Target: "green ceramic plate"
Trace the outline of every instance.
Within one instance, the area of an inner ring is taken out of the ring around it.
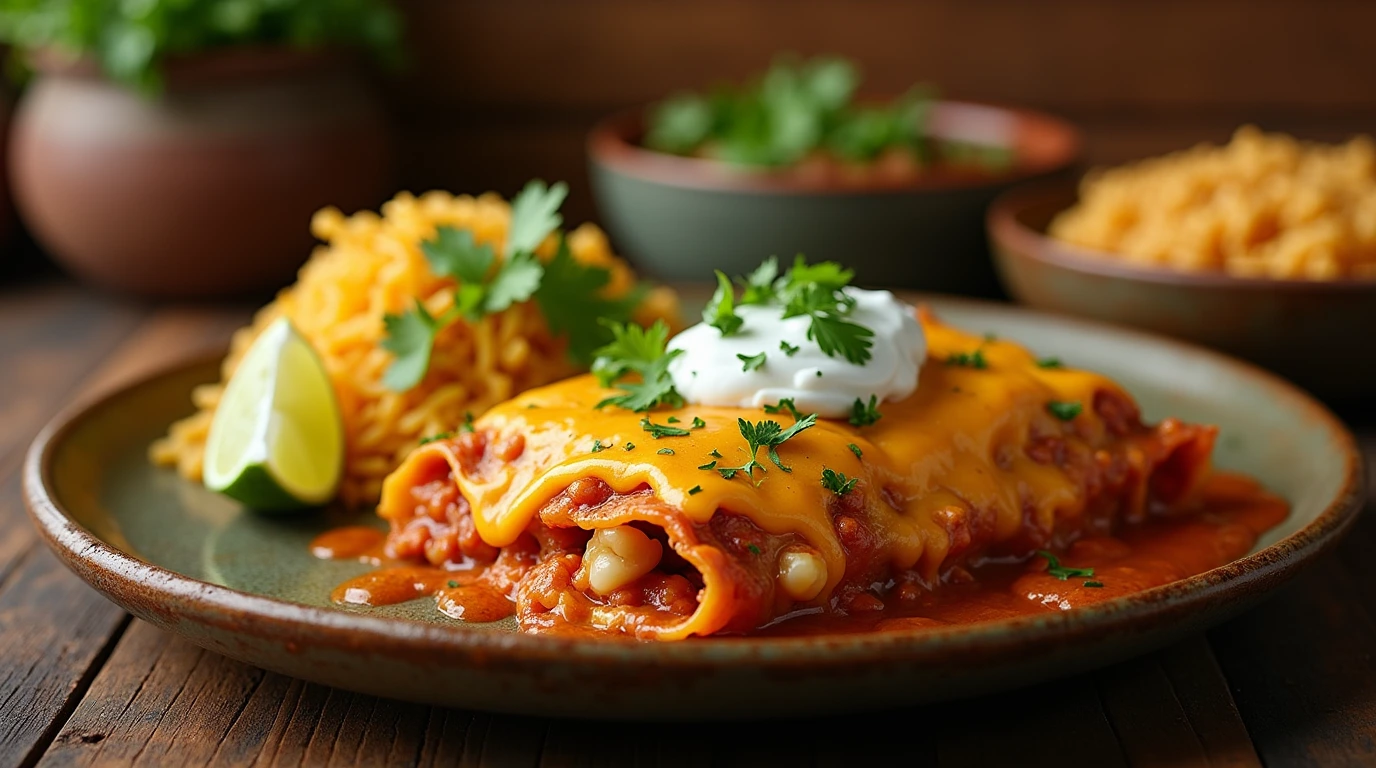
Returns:
[[[349,518],[337,512],[302,518],[258,516],[146,462],[145,448],[172,420],[188,413],[190,388],[215,377],[216,365],[207,362],[171,370],[66,413],[44,431],[30,452],[24,478],[31,514],[50,545],[76,573],[129,611],[211,650],[269,669],[334,686],[400,699],[480,709],[580,717],[692,718],[800,715],[910,704],[975,694],[1084,670],[1146,651],[1225,619],[1259,600],[1334,542],[1356,516],[1362,494],[1361,464],[1351,435],[1330,413],[1295,388],[1259,370],[1206,351],[1137,333],[982,303],[937,299],[931,302],[947,320],[974,330],[995,332],[1080,367],[1097,369],[1127,384],[1153,420],[1170,414],[1222,426],[1217,464],[1258,476],[1293,503],[1293,514],[1249,556],[1200,576],[1125,598],[1065,613],[941,630],[809,638],[719,639],[663,644],[565,639],[517,634],[509,624],[467,625],[441,617],[424,601],[382,610],[344,610],[328,603],[329,589],[365,566],[315,560],[305,547],[314,534]]]

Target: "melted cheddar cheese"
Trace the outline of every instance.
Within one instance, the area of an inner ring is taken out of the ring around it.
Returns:
[[[706,423],[686,436],[654,438],[640,425],[645,414],[594,405],[614,392],[600,386],[593,376],[582,376],[530,391],[487,412],[474,426],[511,459],[484,463],[480,472],[460,472],[447,444],[421,446],[407,463],[409,467],[444,458],[454,468],[453,480],[471,506],[477,532],[490,546],[508,546],[530,527],[543,507],[579,478],[599,478],[620,494],[647,488],[694,523],[706,523],[719,509],[745,516],[768,533],[799,535],[825,557],[830,576],[817,601],[824,601],[847,570],[827,502],[836,496],[820,482],[824,467],[860,480],[860,489],[884,498],[875,529],[893,569],[914,569],[933,581],[952,543],[940,513],[952,505],[992,512],[995,540],[1008,539],[1029,522],[1049,531],[1059,515],[1076,514],[1084,503],[1083,488],[1058,465],[1034,462],[1021,448],[1032,434],[1064,434],[1068,429],[1091,446],[1103,442],[1105,426],[1092,405],[1099,391],[1127,395],[1107,377],[1083,371],[1040,367],[1028,351],[1011,343],[973,336],[924,317],[930,353],[915,393],[903,401],[880,404],[882,418],[872,426],[856,427],[842,420],[822,420],[778,447],[787,473],[758,453],[765,470],[728,479],[702,465],[740,466],[750,459],[736,420],[775,420],[788,427],[793,418],[752,409],[693,406],[648,413],[654,423],[689,428],[696,417]],[[389,517],[404,515],[416,474],[404,467],[387,480],[380,512]],[[1047,410],[1050,402],[1080,403],[1082,411],[1067,424]],[[985,368],[947,364],[949,357],[981,350]]]

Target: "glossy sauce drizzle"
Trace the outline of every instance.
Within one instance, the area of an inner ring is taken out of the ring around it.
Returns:
[[[904,630],[975,623],[1072,609],[1129,595],[1208,571],[1242,557],[1253,549],[1260,536],[1283,521],[1290,511],[1287,503],[1245,476],[1218,472],[1207,483],[1198,512],[1122,528],[1115,537],[1099,536],[1083,538],[1058,555],[1062,567],[1093,569],[1093,575],[1056,578],[1047,571],[1047,561],[1039,556],[1025,562],[985,562],[947,572],[944,584],[933,590],[891,585],[872,603],[877,609],[840,615],[804,611],[782,618],[756,633],[776,636]],[[513,614],[509,577],[488,578],[495,569],[475,566],[463,571],[394,563],[340,584],[331,594],[336,603],[356,605],[388,605],[433,595],[437,610],[450,617],[473,622],[492,622]],[[370,528],[342,528],[326,532],[311,543],[312,553],[321,558],[354,559],[382,563],[383,532]],[[603,636],[598,630],[566,627],[559,631]]]

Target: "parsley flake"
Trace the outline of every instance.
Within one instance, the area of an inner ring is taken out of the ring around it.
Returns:
[[[680,423],[680,419],[675,416],[668,416],[666,422],[670,424],[675,424]]]
[[[743,366],[742,371],[747,372],[758,370],[763,367],[766,361],[766,354],[762,352],[756,355],[750,356],[738,353],[736,356],[742,362]]]
[[[857,459],[861,459],[863,455],[862,451],[858,445],[852,443],[848,445],[849,450],[855,455]]]
[[[614,337],[612,342],[598,349],[591,370],[602,385],[609,387],[614,384],[624,392],[604,399],[594,407],[599,408],[612,405],[638,412],[648,411],[661,405],[681,408],[685,401],[674,387],[668,368],[671,361],[681,354],[681,350],[666,351],[669,329],[662,320],[657,320],[649,329],[630,323],[609,323]],[[639,381],[621,381],[632,374],[638,374]]]
[[[710,453],[709,456],[720,459],[722,455],[717,449],[713,449]]]
[[[671,448],[662,448],[657,451],[658,454],[663,455],[674,455],[675,451]]]
[[[1094,580],[1084,581],[1082,586],[1089,588],[1102,588],[1105,586],[1102,582]]]
[[[698,429],[702,428],[706,426],[706,422],[699,417],[695,416],[691,423],[691,429]]]
[[[449,439],[453,437],[454,433],[450,431],[446,431],[429,436],[421,438],[418,445],[425,445],[429,443]]]
[[[457,581],[453,580],[447,581],[447,586],[452,589],[453,588],[457,588],[459,585]]]
[[[659,439],[665,437],[686,436],[690,434],[689,430],[678,427],[655,424],[647,417],[643,417],[640,422],[641,428],[647,432],[655,439]]]
[[[703,488],[699,485],[695,485],[695,486],[689,489],[688,492],[689,495],[695,495],[702,492]]]
[[[749,543],[747,546],[748,551],[750,551],[753,555],[758,556],[762,554],[762,550],[754,543]]]
[[[1038,550],[1035,554],[1046,559],[1048,564],[1045,572],[1054,578],[1065,581],[1072,577],[1092,577],[1094,573],[1094,568],[1077,568],[1062,566],[1058,558],[1046,550]]]
[[[711,470],[716,468],[717,462],[718,461],[714,460],[697,467],[700,470]]]
[[[596,453],[605,449],[600,439],[595,439],[591,448],[591,453]]]
[[[1046,407],[1049,412],[1058,419],[1064,421],[1070,421],[1080,415],[1083,409],[1082,403],[1076,402],[1050,401]]]
[[[473,416],[470,411],[466,411],[464,415],[464,420],[459,429],[461,432],[470,433],[474,432]]]
[[[792,416],[795,420],[799,420],[804,416],[796,409],[794,398],[781,398],[776,405],[766,405],[762,407],[766,413],[771,414],[787,413]]]
[[[858,478],[849,478],[845,475],[834,471],[828,468],[824,468],[821,475],[821,483],[826,489],[843,496],[853,490],[858,482]]]
[[[778,447],[802,431],[815,425],[817,420],[816,414],[809,414],[786,429],[782,428],[777,422],[770,420],[752,423],[743,419],[738,419],[738,427],[742,436],[747,442],[749,459],[745,464],[735,467],[716,469],[726,479],[733,479],[737,472],[743,472],[753,479],[754,468],[759,468],[763,473],[767,468],[757,460],[758,450],[762,447],[767,448],[767,456],[774,465],[786,473],[793,470],[783,463],[777,451]]]
[[[988,365],[983,353],[983,349],[977,349],[972,352],[951,353],[945,360],[946,365],[953,366],[967,367],[977,369],[986,369]]]
[[[636,446],[633,442],[627,441],[624,446],[624,450],[628,452],[634,450]]]
[[[871,426],[883,417],[879,411],[877,395],[872,394],[867,404],[859,397],[853,402],[849,423],[858,427]]]
[[[785,356],[790,357],[794,356],[801,348],[798,346],[792,345],[784,340],[780,340],[780,350],[784,352]]]
[[[713,295],[703,310],[702,316],[705,323],[719,331],[722,337],[730,336],[739,331],[745,321],[735,313],[735,299],[733,286],[729,278],[718,269],[715,273],[718,285]]]
[[[1058,357],[1047,357],[1036,360],[1036,365],[1041,368],[1048,369],[1057,369],[1065,367]]]

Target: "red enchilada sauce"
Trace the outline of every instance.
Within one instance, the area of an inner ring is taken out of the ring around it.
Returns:
[[[1233,561],[1252,550],[1260,536],[1284,520],[1289,505],[1246,476],[1218,472],[1205,483],[1198,512],[1121,526],[1114,536],[1086,536],[1057,554],[1064,579],[1055,577],[1041,555],[1022,562],[986,561],[949,569],[935,590],[899,578],[852,597],[844,614],[805,609],[783,617],[755,633],[775,636],[840,632],[885,631],[975,623],[1069,609],[1121,597],[1196,575]],[[496,621],[514,613],[513,595],[520,577],[539,562],[540,546],[531,535],[504,549],[491,564],[466,559],[455,569],[388,562],[384,554],[385,533],[372,528],[350,527],[327,531],[310,544],[313,554],[321,558],[360,559],[383,567],[343,583],[332,592],[334,602],[355,605],[386,605],[432,596],[440,613],[471,622]],[[601,630],[564,625],[556,631],[606,636]],[[1066,573],[1091,569],[1092,575]]]

